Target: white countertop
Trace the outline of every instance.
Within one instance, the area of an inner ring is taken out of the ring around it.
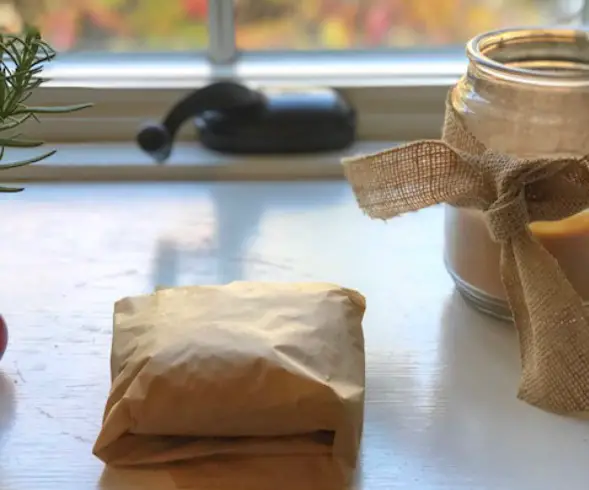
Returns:
[[[360,290],[369,300],[365,324],[367,359],[367,402],[364,440],[357,488],[364,490],[396,489],[585,490],[589,487],[589,423],[544,413],[517,400],[518,354],[514,328],[474,312],[457,296],[442,264],[442,213],[438,207],[386,223],[371,221],[360,213],[346,183],[237,183],[175,184],[31,185],[22,195],[0,196],[2,235],[0,242],[0,307],[10,329],[9,351],[0,362],[0,490],[164,490],[177,488],[164,470],[107,470],[90,452],[98,431],[109,386],[109,357],[113,301],[124,296],[148,292],[158,285],[228,282],[234,280],[314,280],[334,282]],[[196,483],[181,488],[209,489]]]

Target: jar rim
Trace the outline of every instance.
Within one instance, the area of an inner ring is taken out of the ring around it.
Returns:
[[[482,33],[471,39],[466,46],[467,55],[472,65],[490,75],[506,79],[553,85],[589,85],[589,31],[581,29],[553,28],[509,28]]]

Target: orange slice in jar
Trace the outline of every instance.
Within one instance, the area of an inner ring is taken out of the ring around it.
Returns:
[[[585,211],[558,221],[539,221],[530,223],[529,227],[532,233],[539,238],[546,238],[569,237],[589,234],[589,211]]]

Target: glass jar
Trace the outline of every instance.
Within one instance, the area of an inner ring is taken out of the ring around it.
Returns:
[[[516,29],[486,33],[471,40],[466,47],[469,60],[468,71],[451,93],[451,103],[473,135],[489,148],[513,156],[524,157],[582,155],[589,154],[589,32],[564,29]],[[480,211],[445,206],[445,263],[461,294],[478,309],[504,319],[511,317],[500,275],[500,248],[492,240]],[[560,221],[530,223],[530,230],[556,259],[579,295],[589,303],[589,213],[584,212]]]

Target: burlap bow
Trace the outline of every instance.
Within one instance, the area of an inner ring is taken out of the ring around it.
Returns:
[[[385,219],[440,203],[483,210],[492,239],[501,244],[501,275],[519,335],[522,367],[522,373],[518,397],[531,404],[556,413],[589,412],[589,319],[582,302],[554,258],[531,233],[527,225],[532,221],[561,219],[589,208],[589,157],[521,159],[498,153],[487,148],[468,131],[448,99],[442,140],[418,141],[376,154],[344,160],[345,172],[362,210],[373,218]]]

